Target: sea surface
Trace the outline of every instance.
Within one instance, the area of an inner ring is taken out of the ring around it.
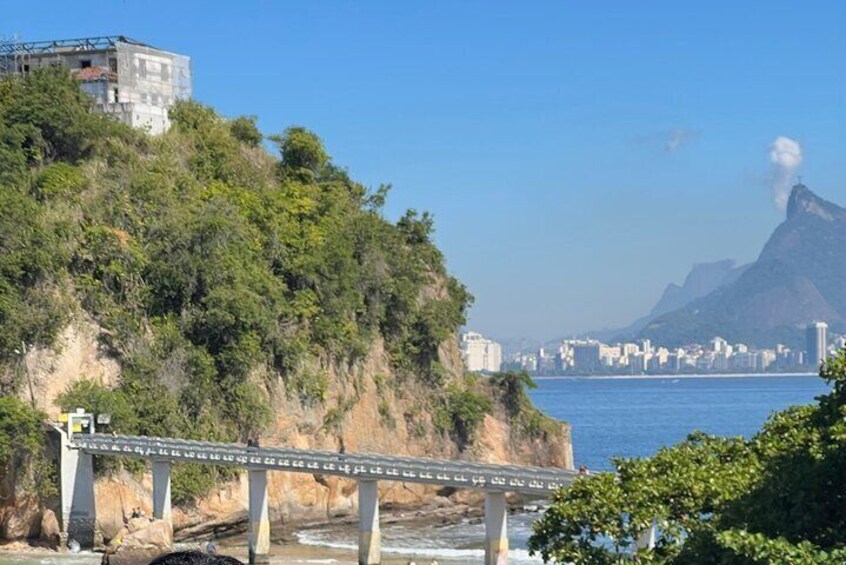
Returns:
[[[807,404],[829,389],[816,375],[785,376],[559,377],[537,379],[538,387],[530,392],[533,402],[546,413],[571,423],[576,466],[585,465],[593,471],[613,470],[612,457],[648,456],[661,447],[678,442],[695,430],[730,436],[752,436],[772,413],[792,405]],[[411,558],[423,565],[436,558],[441,564],[478,563],[482,561],[484,526],[477,520],[467,520],[456,525],[442,526],[410,526],[406,524],[384,524],[382,528],[383,563],[405,563]],[[357,534],[355,526],[333,526],[302,531],[298,536],[299,547],[279,547],[273,560],[277,563],[354,563]],[[540,514],[528,513],[509,516],[510,562],[514,564],[541,563],[529,556],[526,547],[532,523]],[[75,561],[41,556],[0,556],[0,565],[94,565],[96,558],[79,556]]]
[[[682,441],[689,433],[697,430],[717,435],[749,437],[757,431],[772,412],[794,405],[811,403],[818,396],[830,389],[817,375],[745,376],[721,375],[709,376],[541,378],[536,381],[539,387],[529,393],[535,405],[549,415],[571,423],[576,466],[585,465],[591,470],[613,470],[611,457],[639,457],[651,455],[660,448]]]
[[[537,388],[529,392],[533,402],[547,414],[572,424],[575,466],[584,465],[594,471],[613,470],[612,457],[632,457],[647,456],[664,446],[672,445],[696,430],[727,436],[752,436],[772,413],[793,405],[807,404],[830,389],[819,377],[811,375],[755,376],[721,376],[617,377],[554,377],[537,379]],[[413,557],[418,564],[430,563],[427,559],[437,558],[441,563],[480,563],[483,555],[484,525],[475,521],[468,521],[455,525],[414,530],[402,525],[383,525],[382,536],[384,557]],[[510,563],[541,563],[539,559],[529,558],[526,548],[532,522],[540,515],[536,513],[509,516]],[[300,542],[308,545],[355,549],[355,531],[351,528],[347,531],[327,528],[300,533]]]

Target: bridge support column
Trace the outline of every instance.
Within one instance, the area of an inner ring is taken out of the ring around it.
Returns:
[[[381,536],[379,522],[378,482],[374,480],[363,480],[358,482],[359,504],[359,538],[358,559],[359,565],[379,565],[381,561]]]
[[[94,548],[96,523],[93,464],[92,455],[70,447],[70,442],[66,432],[60,431],[60,463],[61,485],[60,493],[61,503],[61,526],[60,541],[62,549],[66,548],[68,540],[74,539],[84,548]]]
[[[172,524],[171,493],[171,474],[170,463],[167,461],[154,460],[152,464],[153,494],[153,518],[160,519]]]
[[[504,565],[508,562],[507,511],[505,493],[489,491],[485,493],[485,529],[486,533],[485,554],[485,565]]]
[[[263,469],[252,469],[248,470],[249,488],[249,564],[264,564],[269,563],[270,545],[270,527],[268,505],[267,480],[267,471]]]

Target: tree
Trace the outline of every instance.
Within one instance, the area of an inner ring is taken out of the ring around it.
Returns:
[[[261,144],[263,137],[256,124],[257,120],[257,116],[241,116],[230,121],[230,127],[233,137],[250,147],[257,147]]]
[[[615,460],[617,474],[604,473],[591,477],[582,477],[555,495],[552,507],[535,525],[529,548],[547,561],[606,564],[636,560],[655,563],[742,565],[762,563],[841,563],[846,552],[846,488],[843,480],[846,472],[846,349],[823,366],[820,376],[833,386],[832,392],[819,398],[816,405],[792,408],[774,415],[752,439],[714,437],[699,433],[691,435],[685,442],[658,452],[653,458]],[[636,540],[650,525],[656,519],[660,535],[655,549],[636,548]]]
[[[319,137],[312,132],[303,127],[296,126],[288,128],[282,136],[273,136],[269,138],[276,143],[280,151],[282,159],[281,164],[283,171],[290,173],[301,173],[306,170],[315,176],[328,162],[328,156]]]

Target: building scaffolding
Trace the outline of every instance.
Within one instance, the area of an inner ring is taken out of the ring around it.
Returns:
[[[134,127],[140,127],[155,133],[166,131],[170,124],[168,111],[174,102],[191,98],[191,73],[189,57],[161,50],[123,35],[27,42],[0,39],[0,77],[25,75],[40,68],[49,67],[67,68],[79,83],[81,88],[94,99],[94,108]]]

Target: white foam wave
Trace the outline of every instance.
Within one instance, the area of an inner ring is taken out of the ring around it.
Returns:
[[[382,553],[422,557],[434,557],[446,559],[467,559],[480,560],[484,558],[484,551],[480,549],[460,549],[429,547],[406,547],[382,546]],[[324,547],[334,549],[357,551],[358,547],[353,543],[331,541],[318,535],[313,535],[308,532],[300,532],[296,534],[299,542],[303,545]],[[522,563],[543,563],[542,559],[530,556],[528,551],[524,549],[511,549],[508,553],[511,560]]]

